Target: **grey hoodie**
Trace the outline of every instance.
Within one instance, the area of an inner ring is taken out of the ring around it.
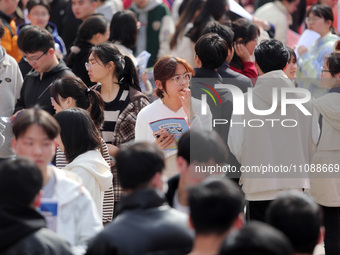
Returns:
[[[10,117],[13,115],[14,109],[17,99],[20,95],[20,91],[22,86],[23,80],[22,76],[17,63],[15,59],[7,54],[4,48],[0,45],[0,103],[0,117]],[[4,144],[0,143],[0,158],[9,158],[14,156],[14,152],[11,146],[11,141],[12,137],[11,124],[6,119],[8,118],[4,118],[0,121],[1,125],[0,128],[0,132],[5,138]]]

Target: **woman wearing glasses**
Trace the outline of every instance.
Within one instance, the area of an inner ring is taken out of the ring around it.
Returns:
[[[104,124],[102,128],[102,137],[107,144],[109,149],[109,154],[115,158],[119,146],[132,140],[135,138],[135,125],[137,115],[142,108],[149,104],[147,97],[141,92],[137,71],[131,59],[127,56],[122,55],[112,42],[105,42],[96,45],[91,48],[88,62],[85,64],[89,77],[91,81],[100,83],[100,85],[96,85],[92,88],[99,92],[104,102]],[[114,196],[116,202],[120,201],[121,191],[120,186],[118,182],[116,168],[112,169],[113,174]]]
[[[298,51],[299,56],[298,63],[298,69],[296,75],[299,87],[304,87],[310,90],[313,97],[319,97],[326,93],[326,89],[321,87],[319,78],[324,59],[328,55],[332,52],[335,42],[339,39],[332,24],[334,19],[332,9],[326,5],[318,4],[311,7],[307,14],[306,22],[308,29],[312,30],[320,34],[320,38],[307,49],[305,46],[299,46]]]
[[[189,87],[189,83],[193,73],[192,67],[184,60],[175,57],[167,56],[158,60],[154,67],[154,79],[157,88],[155,92],[159,99],[148,106],[141,110],[137,117],[135,132],[136,130],[135,141],[146,141],[153,142],[163,149],[166,157],[166,170],[165,174],[169,176],[173,174],[173,169],[176,169],[175,160],[177,150],[175,145],[180,135],[184,132],[191,126],[196,126],[201,127],[200,118],[196,118],[196,115],[193,109],[197,109],[195,106],[197,101],[193,102],[191,107],[191,93]]]
[[[310,187],[309,195],[323,208],[325,232],[324,242],[325,246],[325,254],[340,254],[340,241],[339,237],[340,233],[339,215],[340,211],[340,181],[339,177],[340,141],[340,53],[331,53],[325,60],[324,64],[321,71],[321,83],[323,87],[329,89],[329,93],[313,101],[314,107],[319,114],[319,121],[321,133],[313,159],[311,167],[315,167],[315,171],[311,172]]]

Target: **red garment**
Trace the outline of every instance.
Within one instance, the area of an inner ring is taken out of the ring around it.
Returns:
[[[253,85],[255,85],[258,75],[258,73],[253,62],[244,62],[243,65],[243,69],[234,68],[236,67],[230,65],[230,69],[231,69],[236,72],[240,73],[250,78],[253,83]]]

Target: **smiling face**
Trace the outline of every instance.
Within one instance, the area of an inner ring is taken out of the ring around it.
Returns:
[[[22,134],[16,139],[13,138],[12,143],[15,153],[19,156],[27,157],[35,161],[35,162],[39,167],[42,171],[46,171],[48,165],[52,160],[55,154],[55,143],[53,139],[51,140],[41,126],[34,124],[27,129],[25,133]]]

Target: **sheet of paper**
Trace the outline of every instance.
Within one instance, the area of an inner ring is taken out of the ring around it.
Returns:
[[[320,35],[320,34],[314,31],[307,29],[302,33],[302,34],[296,46],[295,52],[298,58],[299,56],[297,52],[298,47],[302,45],[308,48],[318,39],[319,39]]]
[[[146,51],[142,51],[136,58],[138,63],[137,66],[139,78],[145,72],[147,65],[148,62],[151,55],[150,53]],[[141,79],[139,79],[141,90],[142,88],[142,92],[146,91],[145,90],[145,86],[144,81],[143,83]]]
[[[242,17],[251,21],[253,20],[253,19],[252,15],[248,13],[245,9],[236,2],[234,1],[236,0],[229,0],[229,7],[230,11],[231,11],[237,14]]]

